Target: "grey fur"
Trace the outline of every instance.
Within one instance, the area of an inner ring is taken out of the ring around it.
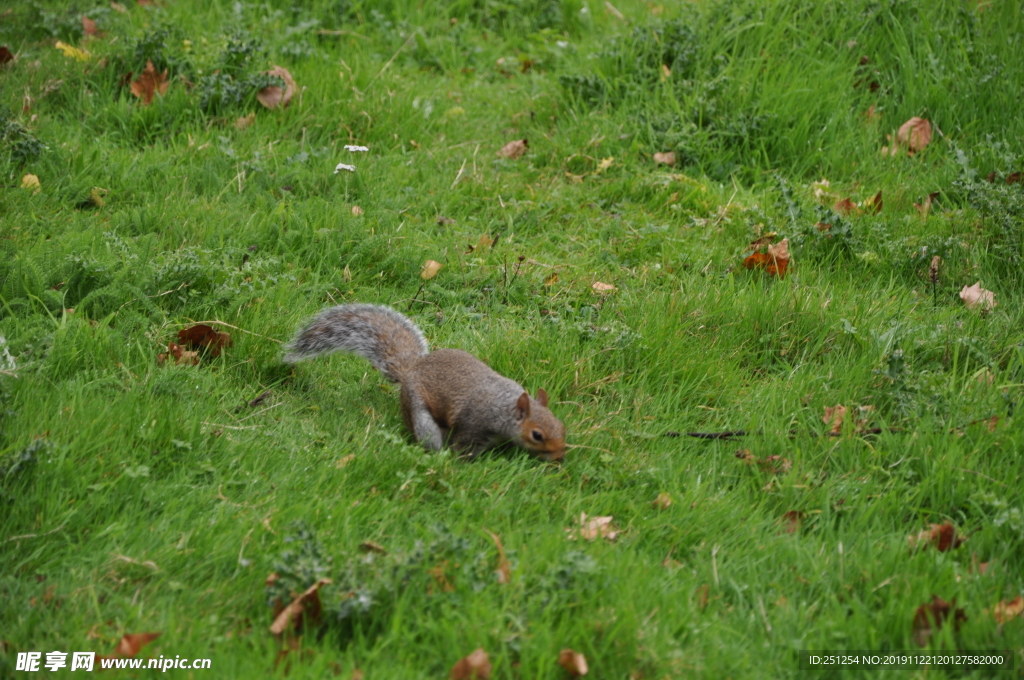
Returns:
[[[347,351],[366,358],[391,381],[399,382],[401,373],[410,361],[427,354],[429,350],[427,342],[419,328],[405,316],[388,307],[368,304],[349,304],[328,308],[313,317],[285,348],[288,353],[282,358],[285,363],[292,363],[337,351]]]

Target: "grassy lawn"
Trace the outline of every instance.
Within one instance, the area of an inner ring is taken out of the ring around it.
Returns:
[[[211,658],[212,670],[169,670],[177,678],[440,678],[477,647],[488,652],[494,678],[566,678],[558,653],[567,647],[586,655],[590,677],[623,679],[789,677],[1023,677],[1024,621],[1011,604],[1024,592],[1024,424],[1024,272],[1024,13],[1014,0],[725,0],[679,3],[657,0],[340,0],[39,2],[2,8],[0,40],[16,58],[0,67],[0,564],[0,678],[35,676],[14,670],[18,651],[113,651],[124,634],[160,632],[137,656]],[[359,301],[394,305],[419,323],[432,346],[466,349],[530,390],[547,389],[570,443],[561,467],[501,449],[471,462],[423,451],[402,428],[397,390],[360,358],[337,355],[291,366],[281,363],[282,347],[305,318],[328,305]],[[1009,650],[1017,669],[799,671],[800,650],[918,650]],[[157,361],[180,331],[201,321],[232,336],[231,346],[194,364]],[[320,616],[309,600],[300,626],[271,634],[275,611],[323,577]],[[297,83],[290,105],[267,109],[256,99],[279,64]],[[744,265],[746,256],[787,239],[791,258],[784,277]],[[614,540],[581,536],[580,514],[613,518]],[[931,143],[896,132],[912,116],[930,121]],[[959,292],[979,281],[997,304],[968,307]],[[935,596],[952,604],[944,620],[919,609]],[[947,522],[958,540],[940,546],[926,532]],[[529,146],[517,159],[496,152],[522,138]],[[444,264],[435,278],[420,278],[425,260]],[[735,440],[687,436],[743,429]]]

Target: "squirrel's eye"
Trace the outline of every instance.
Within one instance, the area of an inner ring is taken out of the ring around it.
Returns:
[[[542,442],[543,441],[543,437],[542,433],[536,430],[533,430],[531,434],[532,437],[534,441],[538,442]]]

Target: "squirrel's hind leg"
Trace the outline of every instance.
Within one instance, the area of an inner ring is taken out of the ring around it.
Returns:
[[[403,386],[401,402],[404,420],[407,426],[413,433],[416,440],[429,451],[438,451],[444,446],[445,434],[435,420],[423,400]]]

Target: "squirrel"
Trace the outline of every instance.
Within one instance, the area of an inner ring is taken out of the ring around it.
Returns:
[[[548,408],[548,394],[540,388],[535,399],[531,398],[521,385],[493,370],[473,355],[457,349],[438,349],[431,352],[421,331],[409,318],[389,307],[367,304],[346,304],[325,309],[308,321],[286,347],[285,363],[292,363],[336,351],[345,351],[367,358],[388,380],[401,384],[401,410],[405,425],[427,450],[439,451],[446,443],[466,458],[472,459],[484,450],[509,441],[545,461],[560,462],[565,453],[564,426]]]

